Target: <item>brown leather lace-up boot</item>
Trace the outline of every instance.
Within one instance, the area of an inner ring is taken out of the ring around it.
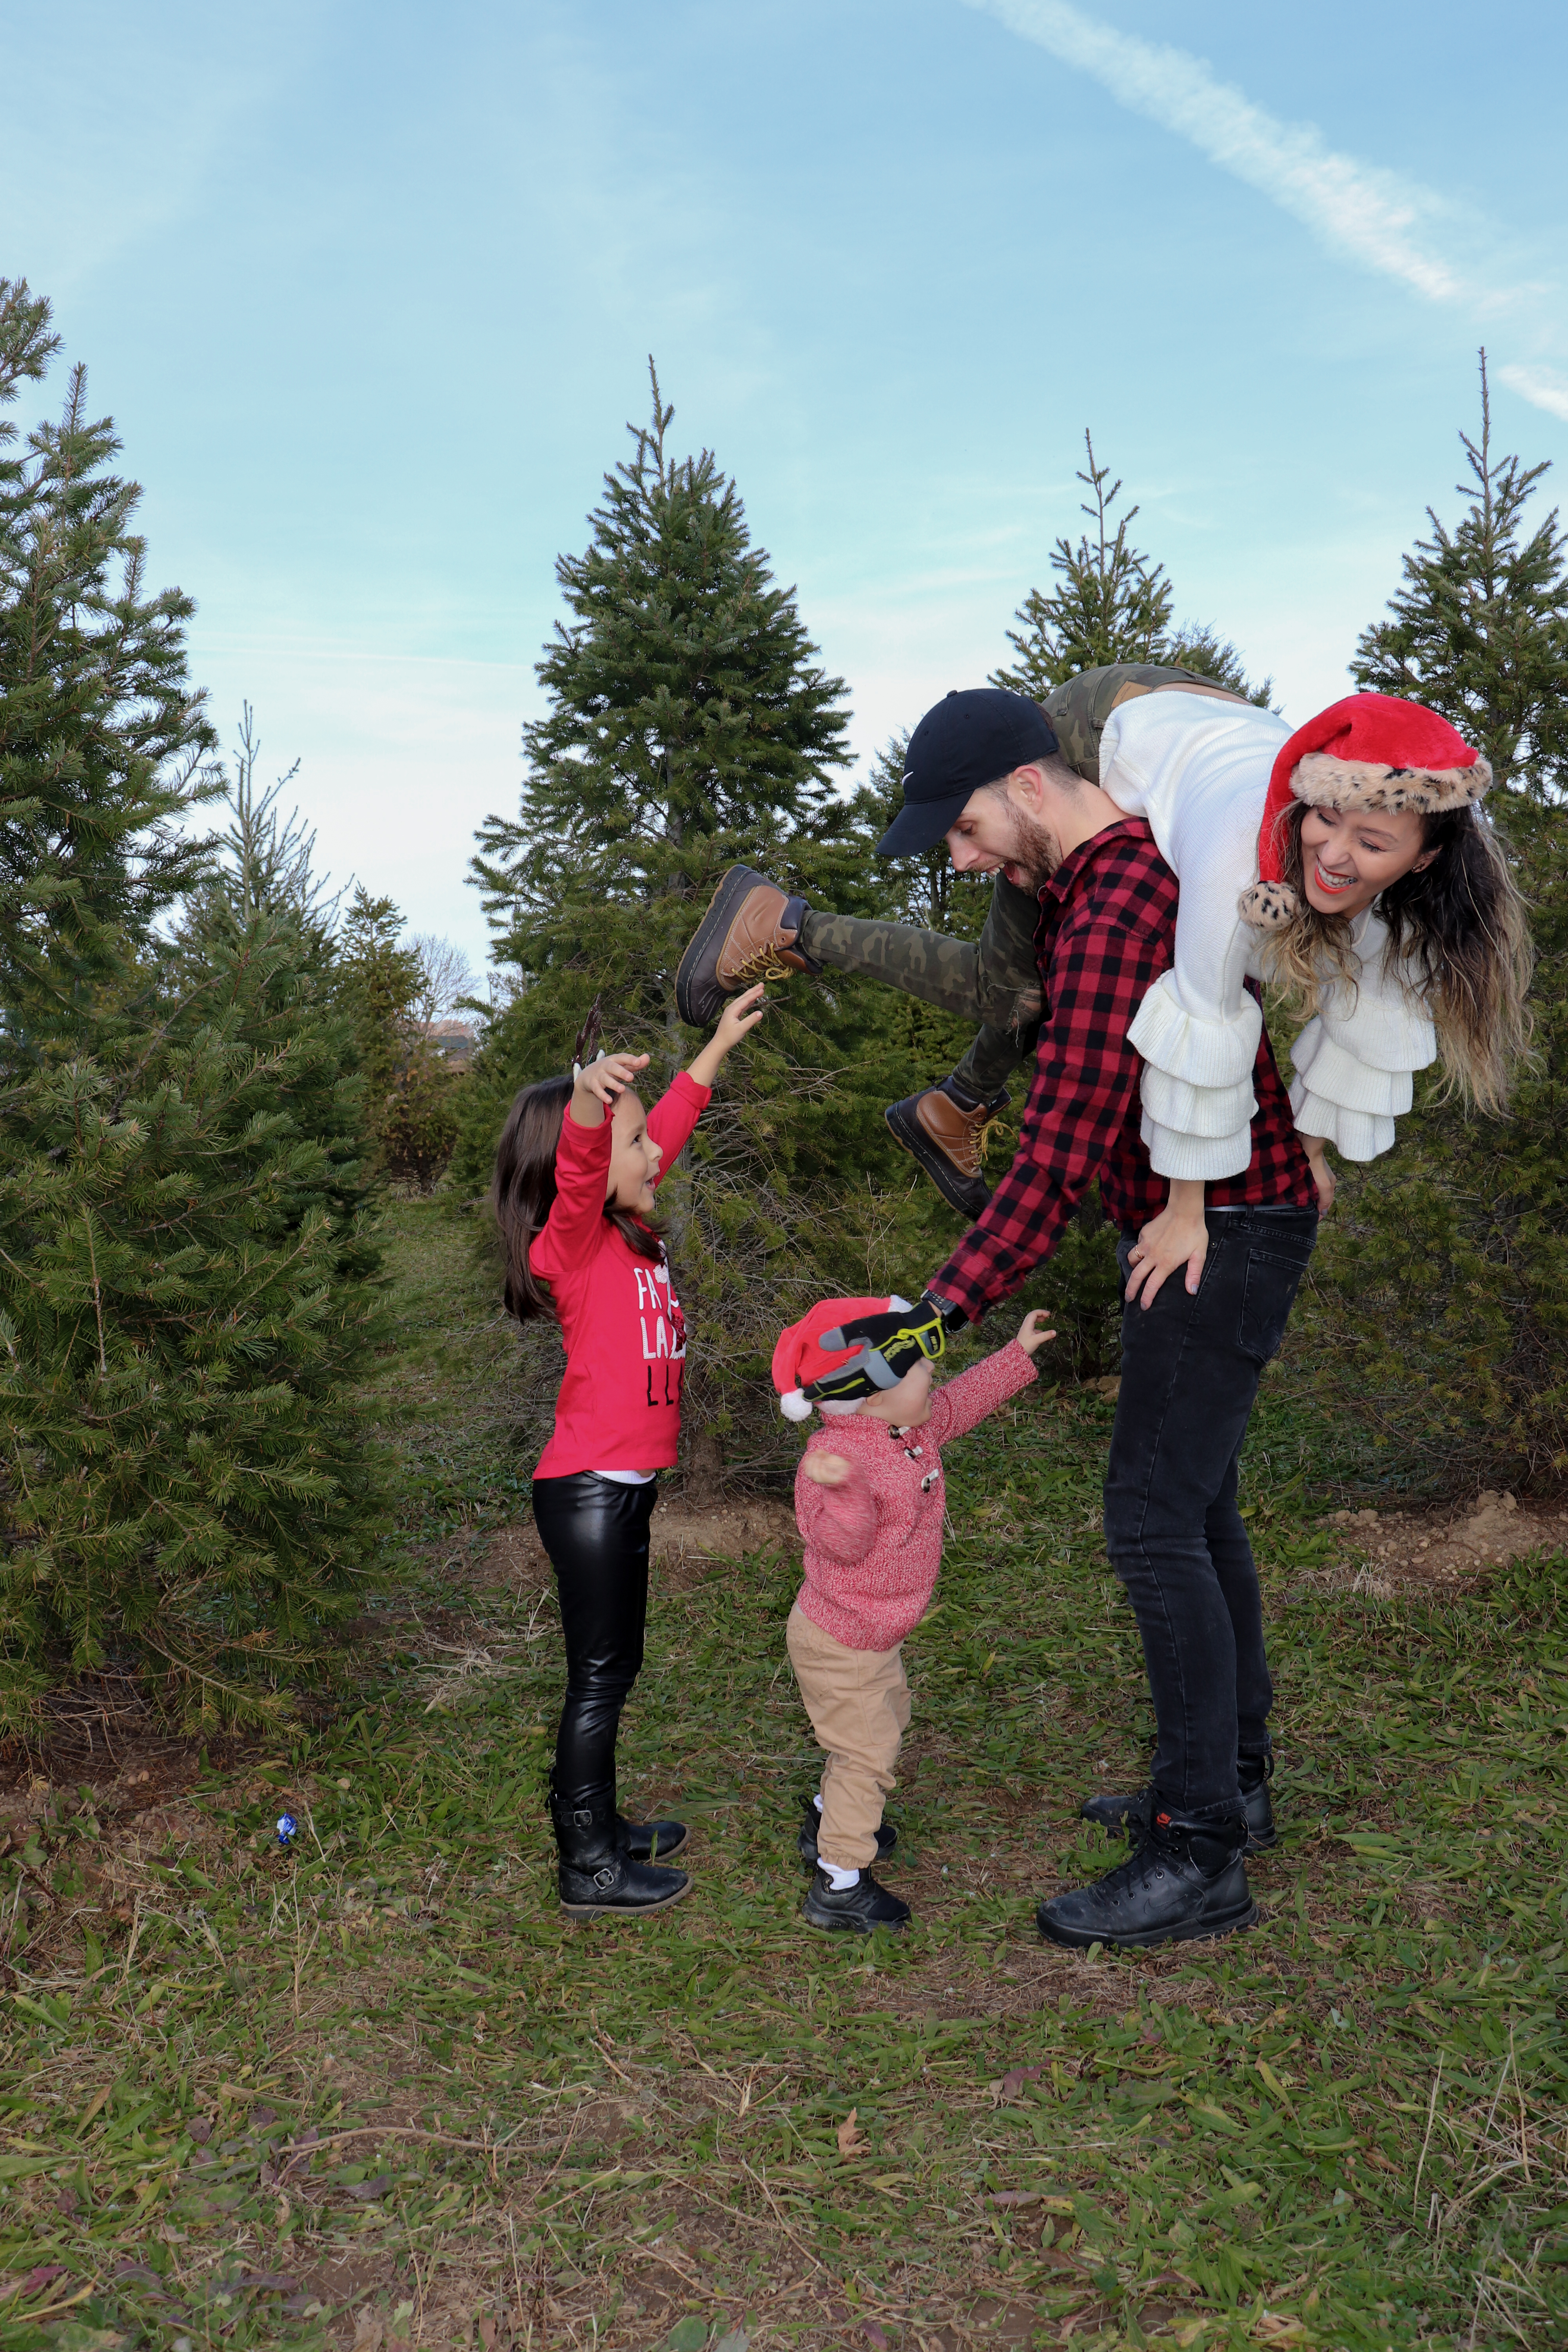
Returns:
[[[717,1019],[726,998],[758,982],[820,972],[823,967],[795,944],[807,908],[804,898],[790,896],[763,875],[741,865],[726,872],[679,967],[675,984],[679,1017],[694,1026],[708,1027]]]
[[[990,1127],[1010,1098],[1005,1089],[990,1101],[969,1105],[951,1092],[951,1081],[889,1107],[884,1118],[896,1139],[908,1150],[952,1205],[969,1217],[977,1217],[989,1201],[990,1192],[983,1174],[984,1152]]]

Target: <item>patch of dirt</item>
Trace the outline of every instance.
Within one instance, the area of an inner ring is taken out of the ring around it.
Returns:
[[[734,1559],[769,1549],[799,1549],[799,1538],[792,1507],[780,1498],[763,1496],[700,1505],[676,1495],[656,1504],[649,1532],[652,1561],[668,1568],[716,1559]],[[531,1519],[499,1530],[478,1560],[474,1582],[479,1588],[507,1586],[519,1591],[545,1590],[552,1578],[549,1561]]]
[[[1301,1572],[1289,1594],[1316,1591],[1355,1592],[1385,1598],[1420,1592],[1455,1594],[1475,1590],[1493,1570],[1534,1551],[1568,1549],[1568,1510],[1521,1503],[1510,1492],[1482,1491],[1472,1507],[1461,1513],[1345,1511],[1331,1514],[1328,1524],[1342,1531],[1348,1556],[1328,1567]]]

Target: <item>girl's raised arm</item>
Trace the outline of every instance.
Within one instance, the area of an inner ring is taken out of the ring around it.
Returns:
[[[556,1199],[530,1255],[534,1270],[546,1279],[576,1270],[594,1255],[602,1231],[612,1149],[612,1128],[606,1112],[646,1065],[648,1057],[619,1055],[603,1058],[577,1076],[563,1122],[555,1159]]]

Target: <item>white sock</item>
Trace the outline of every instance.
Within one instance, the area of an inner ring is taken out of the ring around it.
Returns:
[[[830,1885],[832,1891],[838,1892],[847,1891],[858,1884],[860,1874],[858,1868],[843,1869],[823,1861],[820,1865]]]
[[[819,1814],[823,1811],[823,1800],[820,1790],[814,1795],[812,1801],[815,1808]]]

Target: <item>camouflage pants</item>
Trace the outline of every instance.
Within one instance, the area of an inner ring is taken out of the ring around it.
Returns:
[[[1033,946],[1039,909],[1034,897],[998,877],[980,940],[966,942],[911,925],[841,916],[811,909],[802,924],[801,943],[808,954],[835,970],[864,973],[932,1005],[980,1024],[976,1037],[952,1074],[960,1086],[980,1099],[991,1100],[1035,1052],[1043,997]],[[1112,710],[1127,700],[1163,688],[1220,691],[1195,673],[1151,664],[1119,664],[1081,673],[1050,693],[1043,706],[1057,735],[1062,757],[1088,781],[1099,783],[1100,734]]]

